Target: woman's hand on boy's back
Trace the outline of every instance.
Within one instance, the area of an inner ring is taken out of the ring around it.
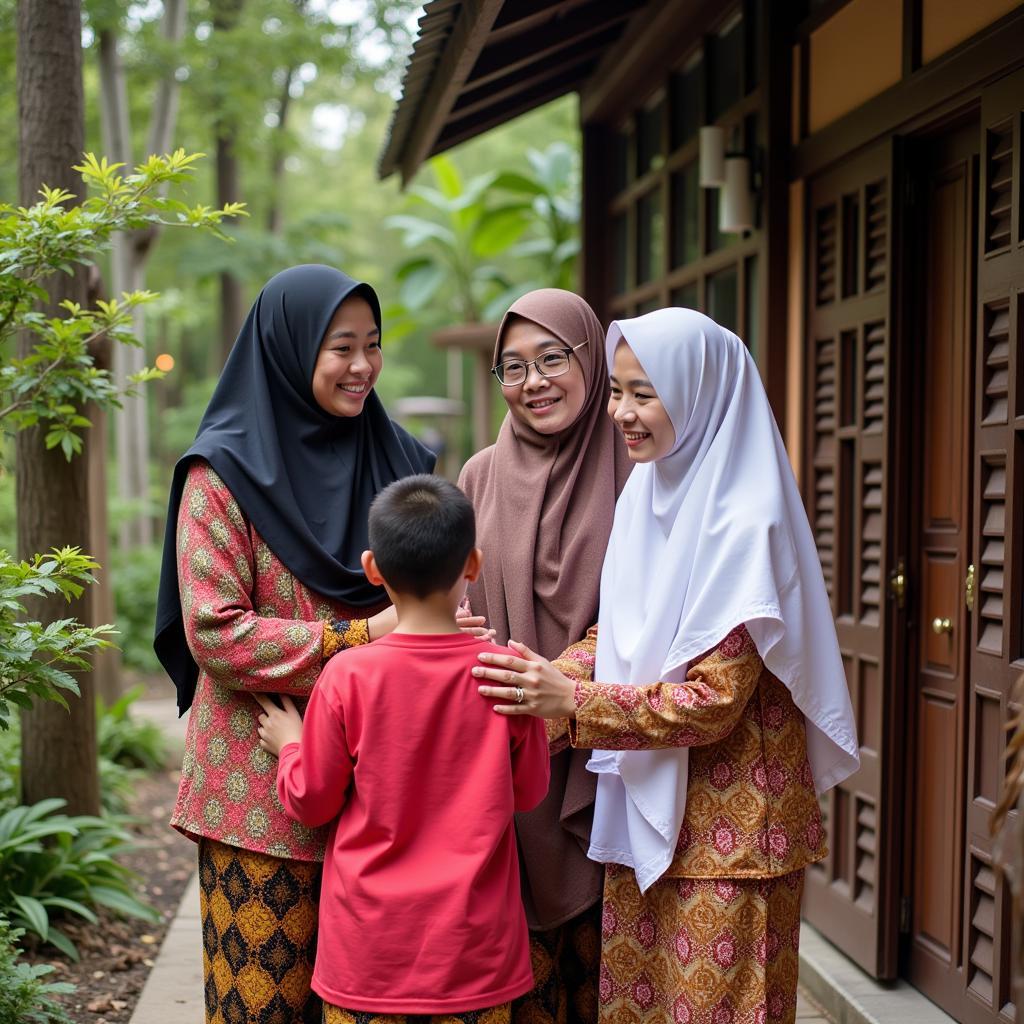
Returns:
[[[289,696],[282,694],[281,699],[283,707],[279,707],[269,695],[257,693],[253,695],[263,708],[263,712],[258,718],[258,731],[260,748],[278,757],[282,748],[290,743],[299,743],[302,737],[302,719],[297,709]]]
[[[485,664],[472,669],[474,677],[490,680],[504,685],[480,685],[477,691],[483,696],[511,702],[495,705],[494,711],[507,715],[531,715],[545,719],[575,718],[575,682],[564,675],[548,661],[522,643],[510,640],[509,645],[519,656],[482,652],[476,657]]]

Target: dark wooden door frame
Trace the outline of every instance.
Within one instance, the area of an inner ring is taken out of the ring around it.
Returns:
[[[929,623],[914,620],[923,574],[916,525],[921,521],[922,499],[920,400],[922,396],[918,367],[927,356],[923,343],[925,271],[920,252],[921,240],[926,237],[927,146],[930,139],[971,125],[976,132],[980,119],[980,102],[974,102],[909,137],[897,138],[899,181],[903,198],[898,258],[904,278],[895,298],[899,320],[897,357],[903,376],[892,453],[903,488],[892,510],[907,571],[906,615],[898,644],[901,660],[898,690],[901,705],[898,715],[906,741],[900,757],[895,756],[889,770],[894,786],[899,779],[898,795],[909,794],[916,769],[917,754],[915,720],[911,702],[915,691],[910,674],[917,670],[908,652],[917,650],[921,632]],[[899,830],[900,975],[906,975],[910,953],[909,919],[914,882],[914,815],[907,805]],[[970,287],[966,302],[972,328],[969,341],[971,386],[966,413],[973,425],[974,346],[977,340],[973,312],[976,306],[977,282],[977,232],[972,237]],[[978,161],[970,168],[969,193],[971,224],[978,226]],[[965,702],[959,740],[966,762],[967,744],[967,707]],[[963,652],[963,670],[969,678],[970,628]],[[973,455],[968,461],[966,489],[973,490]],[[967,536],[972,536],[973,495],[969,502]],[[965,836],[954,837],[958,857],[962,858]],[[959,809],[958,816],[962,832],[964,808]],[[962,884],[953,898],[962,902]],[[958,865],[962,882],[963,864]]]

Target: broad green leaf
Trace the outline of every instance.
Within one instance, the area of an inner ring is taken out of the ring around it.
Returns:
[[[38,900],[33,897],[15,893],[13,898],[25,920],[34,932],[38,934],[42,940],[47,941],[49,928],[49,917],[45,908]]]
[[[473,235],[472,248],[475,255],[485,258],[491,258],[505,251],[520,238],[529,225],[529,218],[522,204],[499,208],[489,212],[481,221]]]
[[[404,306],[412,312],[418,311],[434,297],[445,278],[445,271],[443,267],[431,261],[421,265],[406,275],[401,282],[399,290],[399,296]]]

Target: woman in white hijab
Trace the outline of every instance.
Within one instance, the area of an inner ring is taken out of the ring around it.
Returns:
[[[619,499],[601,579],[599,625],[553,665],[521,644],[511,643],[520,656],[481,655],[482,695],[512,702],[495,706],[497,713],[567,717],[572,744],[594,749],[588,768],[599,776],[590,858],[607,864],[600,985],[601,1023],[780,1024],[795,1019],[800,900],[805,867],[827,853],[816,796],[857,770],[858,752],[854,721],[821,568],[798,490],[755,365],[739,338],[693,310],[667,309],[611,324],[606,341],[611,377],[609,411],[637,465]]]

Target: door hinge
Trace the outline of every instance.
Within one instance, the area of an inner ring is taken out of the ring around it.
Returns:
[[[903,609],[905,604],[906,588],[907,582],[905,564],[904,559],[900,558],[897,562],[895,567],[891,572],[889,576],[889,593],[896,601],[898,608]]]
[[[907,934],[911,931],[911,902],[909,897],[903,896],[899,902],[899,929],[900,933]]]
[[[968,611],[973,611],[975,604],[975,583],[976,573],[974,564],[969,564],[965,581],[965,604]]]

